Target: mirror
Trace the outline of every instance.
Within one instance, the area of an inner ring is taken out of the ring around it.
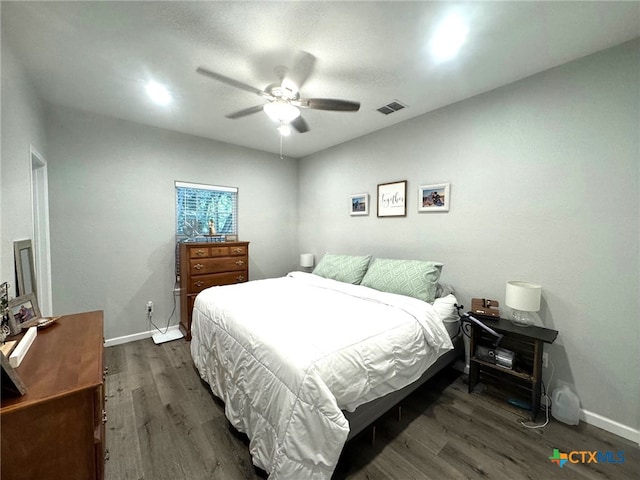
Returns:
[[[16,296],[21,296],[30,293],[37,294],[36,289],[36,282],[33,249],[31,240],[14,241],[14,250],[16,270]]]

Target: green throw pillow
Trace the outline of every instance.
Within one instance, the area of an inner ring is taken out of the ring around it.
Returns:
[[[340,255],[326,253],[313,271],[314,274],[327,278],[347,283],[356,284],[360,284],[367,270],[371,255],[363,256]]]
[[[412,260],[374,259],[362,280],[361,285],[376,289],[381,291],[409,296],[431,303],[435,300],[436,296],[437,285],[443,265],[441,263],[424,261]]]

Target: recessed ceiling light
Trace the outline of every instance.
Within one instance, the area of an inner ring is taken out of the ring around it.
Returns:
[[[445,61],[455,57],[463,44],[465,43],[468,31],[468,27],[459,15],[455,14],[451,14],[440,23],[430,41],[430,49],[433,56],[439,61]]]
[[[149,81],[146,86],[146,91],[150,98],[156,103],[160,105],[167,105],[171,102],[173,98],[170,92],[162,85],[154,81]]]

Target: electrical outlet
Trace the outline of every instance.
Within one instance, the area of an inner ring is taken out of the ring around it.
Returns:
[[[542,364],[543,368],[548,368],[548,353],[544,352],[542,356]]]
[[[147,313],[149,314],[153,313],[153,303],[152,301],[148,301],[147,304]]]

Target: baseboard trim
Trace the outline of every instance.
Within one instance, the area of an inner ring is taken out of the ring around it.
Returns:
[[[150,338],[159,331],[154,329],[149,331],[118,337],[113,338],[105,340],[105,347],[108,347],[123,344],[145,339]],[[176,330],[179,328],[177,324],[168,328],[168,331]]]
[[[580,414],[580,419],[589,424],[602,429],[640,445],[640,430],[636,430],[630,427],[593,412],[587,410],[581,409]]]

